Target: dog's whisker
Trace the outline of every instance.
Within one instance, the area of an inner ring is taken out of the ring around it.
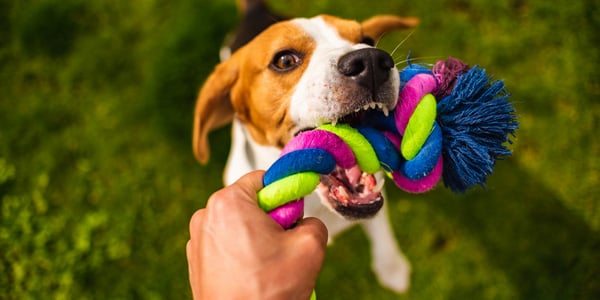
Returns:
[[[402,64],[409,62],[418,61],[423,61],[437,59],[441,59],[444,57],[440,56],[424,56],[422,57],[412,57],[396,62],[395,65],[397,67]]]
[[[425,56],[415,57],[411,57],[411,52],[409,51],[408,55],[403,58],[400,55],[400,54],[396,57],[392,57],[394,61],[398,61],[399,62],[395,64],[398,65],[398,63],[407,62],[414,60],[433,59],[440,59],[443,57],[441,56]]]
[[[374,46],[376,49],[378,46],[380,41],[384,39],[383,38],[387,35],[387,32],[385,32],[385,34],[384,32],[382,36],[381,34],[381,36],[376,42]]]
[[[415,31],[414,29],[413,31],[409,32],[407,36],[401,41],[398,44],[393,50],[390,54],[392,57],[399,48],[401,46],[410,38]]]

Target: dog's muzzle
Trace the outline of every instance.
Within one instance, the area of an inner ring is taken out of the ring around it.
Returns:
[[[395,66],[393,59],[387,52],[374,48],[364,48],[347,53],[339,58],[337,65],[338,72],[357,86],[356,92],[352,101],[347,102],[348,113],[341,116],[338,122],[354,125],[359,125],[367,119],[369,111],[383,111],[386,116],[388,110],[394,107],[397,94],[391,93],[391,89],[397,88],[392,82],[393,70]],[[344,169],[338,166],[331,174],[321,176],[321,183],[317,190],[321,195],[323,199],[327,199],[331,207],[341,215],[349,219],[363,219],[372,217],[381,209],[384,200],[381,191],[383,187],[383,178],[378,180],[374,175],[365,173],[357,166],[350,169]]]

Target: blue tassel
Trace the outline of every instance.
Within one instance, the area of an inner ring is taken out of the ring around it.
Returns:
[[[510,155],[511,151],[505,146],[506,142],[513,144],[508,135],[513,135],[518,126],[514,109],[508,99],[510,95],[505,89],[503,81],[491,81],[486,75],[485,70],[475,66],[467,72],[459,76],[456,84],[451,93],[439,102],[437,108],[438,116],[437,120],[442,129],[443,139],[443,152],[444,164],[443,179],[445,186],[456,192],[463,192],[476,184],[485,187],[485,181],[487,176],[492,173],[496,160]]]

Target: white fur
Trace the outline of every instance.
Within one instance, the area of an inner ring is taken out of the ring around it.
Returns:
[[[298,19],[293,22],[304,29],[316,42],[316,46],[308,66],[300,80],[291,100],[290,112],[293,120],[299,128],[306,127],[314,127],[326,121],[330,121],[334,114],[340,110],[336,97],[349,97],[353,95],[336,95],[334,89],[343,83],[336,69],[338,58],[351,51],[367,47],[366,45],[353,45],[339,36],[336,31],[325,23],[321,17],[310,19]],[[398,247],[388,218],[386,204],[374,218],[360,222],[371,242],[372,267],[379,281],[385,286],[397,292],[407,291],[410,280],[410,265]],[[267,170],[278,157],[281,149],[258,145],[239,121],[235,119],[232,126],[232,141],[230,154],[224,176],[225,184],[231,184],[244,174],[257,169]],[[332,243],[336,235],[357,223],[345,219],[328,209],[315,192],[305,198],[305,215],[316,217],[324,222],[329,232],[329,242]],[[394,79],[392,87],[397,89],[398,80]],[[382,174],[378,174],[378,180],[384,180]]]
[[[336,112],[340,110],[340,103],[335,100],[336,96],[332,88],[339,86],[342,78],[337,71],[337,61],[342,55],[367,45],[353,45],[339,36],[336,30],[327,25],[321,17],[310,19],[297,19],[292,22],[299,26],[311,36],[315,41],[316,47],[314,50],[307,68],[297,85],[296,92],[292,95],[290,110],[292,119],[299,128],[315,127],[334,118]]]

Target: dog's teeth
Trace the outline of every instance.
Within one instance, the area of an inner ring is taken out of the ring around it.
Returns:
[[[338,121],[338,119],[335,119],[330,123],[334,126],[336,126]]]
[[[376,107],[376,103],[372,102],[369,104],[369,106],[372,110],[373,109]]]
[[[378,102],[377,105],[378,108],[381,109],[383,108],[383,103]]]
[[[382,191],[386,180],[382,179],[377,182],[377,183],[372,189],[373,192],[378,193]]]
[[[383,113],[386,117],[389,116],[389,111],[387,107],[388,106],[384,106],[380,109],[382,109]]]
[[[363,106],[363,110],[368,110],[370,106],[368,105],[370,104],[367,104]]]
[[[350,199],[350,194],[349,196],[348,192],[345,187],[341,186],[337,186],[332,189],[332,195],[339,201],[344,203],[348,203]]]

